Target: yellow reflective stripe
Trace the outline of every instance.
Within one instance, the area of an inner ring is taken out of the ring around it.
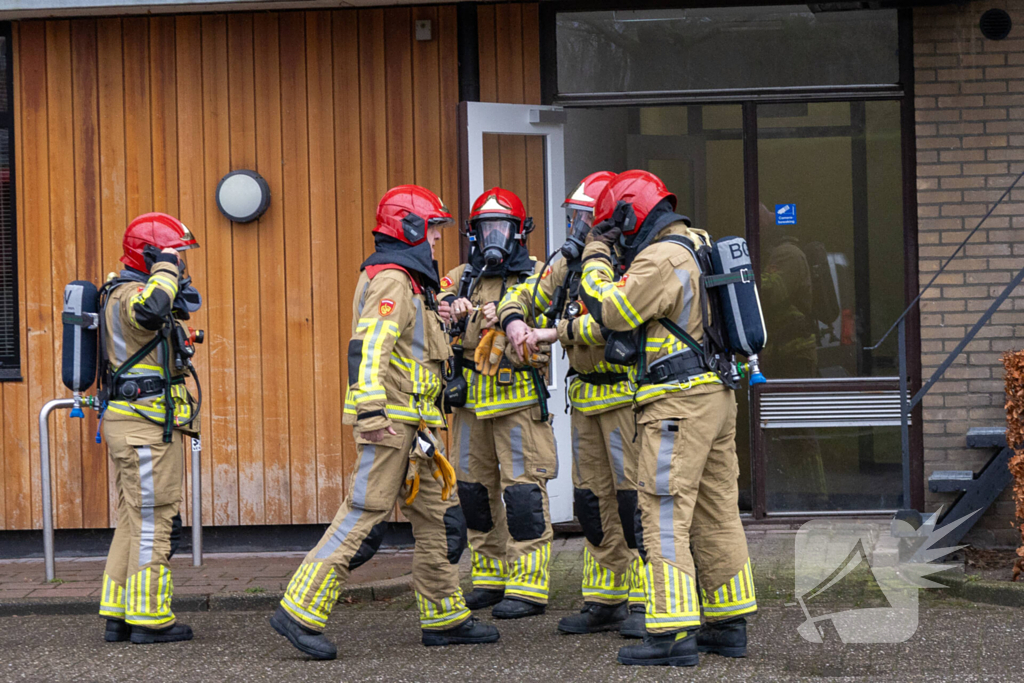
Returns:
[[[448,597],[443,599],[440,604],[434,602],[416,590],[415,595],[420,615],[421,627],[425,629],[437,629],[448,628],[469,618],[470,613],[465,603],[461,588],[457,588],[455,593]]]
[[[612,269],[605,263],[598,259],[593,259],[585,266],[581,283],[586,293],[603,304],[607,300],[611,301],[624,321],[632,328],[636,328],[644,322],[636,310],[626,297],[621,289],[617,287],[610,281],[613,276]]]
[[[749,557],[741,570],[728,581],[716,590],[709,593],[701,588],[701,597],[705,614],[709,618],[721,618],[750,613],[756,611],[756,598],[754,587],[751,563]]]

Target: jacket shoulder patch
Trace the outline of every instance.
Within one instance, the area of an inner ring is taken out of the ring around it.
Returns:
[[[442,289],[446,289],[450,287],[454,284],[453,280],[449,276],[444,276],[441,280],[440,284]]]
[[[387,316],[391,314],[395,309],[396,305],[395,301],[388,299],[382,299],[379,304],[379,308],[378,308],[380,316]]]

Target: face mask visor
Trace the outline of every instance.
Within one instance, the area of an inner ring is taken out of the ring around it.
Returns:
[[[592,224],[593,212],[576,209],[572,209],[567,216],[567,239],[561,250],[565,258],[572,260],[580,258]]]
[[[483,218],[476,221],[474,226],[477,239],[477,246],[484,257],[487,267],[493,268],[498,266],[511,255],[515,236],[518,231],[518,223],[511,218]]]

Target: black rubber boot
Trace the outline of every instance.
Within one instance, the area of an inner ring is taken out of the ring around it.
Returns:
[[[546,605],[541,605],[514,598],[505,598],[492,608],[492,617],[499,619],[515,619],[545,614]]]
[[[502,601],[504,594],[504,590],[475,588],[470,593],[464,596],[464,598],[467,608],[474,611],[495,605]]]
[[[277,633],[287,638],[292,645],[304,653],[318,660],[332,660],[336,658],[337,652],[337,647],[322,634],[307,628],[292,619],[280,605],[270,619],[270,623]]]
[[[121,642],[129,640],[131,633],[131,628],[124,620],[107,618],[104,639],[108,642]]]
[[[643,639],[646,635],[645,620],[645,606],[642,604],[633,604],[629,606],[629,614],[618,630],[620,635],[627,638],[638,638]]]
[[[570,634],[584,634],[618,630],[625,620],[628,613],[627,603],[623,602],[615,605],[592,603],[585,603],[581,613],[562,618],[558,624],[558,630],[563,633]]]
[[[422,643],[426,646],[443,646],[457,644],[474,644],[491,643],[497,641],[500,636],[495,626],[481,622],[474,617],[470,617],[468,620],[450,629],[439,631],[422,630]]]
[[[741,616],[715,622],[704,623],[697,634],[697,644],[699,652],[706,652],[728,657],[745,657],[747,648],[746,619]]]
[[[152,629],[135,625],[131,625],[131,630],[130,641],[135,644],[149,644],[188,641],[193,639],[193,631],[188,625],[177,623],[171,626],[161,629]]]
[[[682,632],[659,635],[647,635],[641,645],[627,646],[620,648],[618,656],[619,663],[627,665],[650,666],[696,666],[699,662],[699,656],[694,631],[680,631]]]

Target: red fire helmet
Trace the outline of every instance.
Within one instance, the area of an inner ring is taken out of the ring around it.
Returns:
[[[128,267],[145,273],[149,271],[142,251],[148,244],[160,250],[171,248],[181,251],[196,248],[200,246],[191,233],[181,221],[167,214],[155,212],[141,215],[136,218],[128,225],[123,238],[123,255],[120,260]]]
[[[598,171],[585,177],[563,203],[562,207],[582,211],[593,212],[598,198],[601,193],[617,175],[611,171]]]
[[[388,190],[379,202],[376,213],[376,226],[372,232],[390,236],[411,246],[419,244],[426,239],[426,229],[430,226],[441,226],[452,223],[453,219],[448,209],[437,195],[428,189],[415,185],[400,185]]]
[[[652,173],[641,170],[629,170],[618,175],[610,182],[598,198],[594,211],[595,224],[610,218],[619,202],[623,201],[632,205],[636,218],[635,226],[628,234],[633,234],[638,230],[652,209],[664,199],[668,198],[674,210],[677,202],[675,194],[669,192],[663,181]]]

